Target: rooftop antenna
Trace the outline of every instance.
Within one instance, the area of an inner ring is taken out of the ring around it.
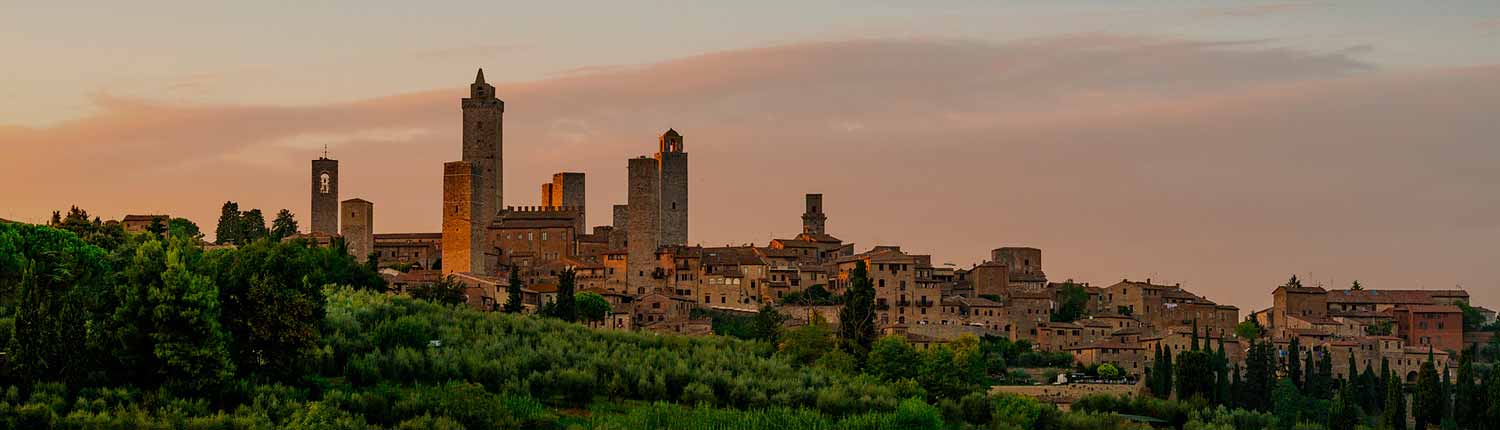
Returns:
[[[328,153],[328,148],[326,142],[323,146],[323,158],[325,158],[326,160]]]

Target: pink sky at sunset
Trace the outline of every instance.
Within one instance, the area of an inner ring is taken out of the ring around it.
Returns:
[[[172,100],[91,90],[88,113],[45,123],[0,125],[0,182],[8,185],[0,201],[0,217],[35,222],[72,204],[109,219],[132,213],[168,213],[193,219],[209,233],[225,199],[272,213],[288,207],[306,230],[308,164],[325,146],[341,164],[341,197],[374,201],[376,232],[438,232],[442,162],[459,159],[459,100],[480,66],[505,102],[506,205],[537,205],[538,185],[560,170],[587,173],[589,225],[607,224],[610,205],[625,203],[625,159],[654,152],[656,136],[670,126],[683,133],[691,164],[691,242],[709,245],[764,243],[799,232],[803,193],[824,193],[829,232],[863,249],[890,244],[966,268],[1000,246],[1042,247],[1048,277],[1107,285],[1125,277],[1175,283],[1246,312],[1269,305],[1271,289],[1293,273],[1335,289],[1357,279],[1370,288],[1467,288],[1480,306],[1500,306],[1500,120],[1500,63],[1393,66],[1361,57],[1358,50],[1318,50],[1268,43],[1121,30],[994,39],[943,36],[867,37],[774,43],[519,79],[506,78],[506,55],[441,72],[444,87],[368,87],[349,100],[287,103]]]

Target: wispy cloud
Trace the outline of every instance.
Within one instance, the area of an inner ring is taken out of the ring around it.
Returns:
[[[1305,1],[1303,2],[1277,2],[1230,6],[1198,8],[1192,14],[1199,17],[1257,17],[1290,12],[1311,7],[1324,5],[1324,2],[1315,2]]]
[[[586,171],[592,214],[624,200],[624,158],[654,152],[656,135],[670,126],[684,133],[693,164],[693,240],[708,243],[764,242],[758,232],[797,232],[800,193],[825,192],[832,231],[858,244],[887,241],[958,263],[972,262],[997,245],[1030,244],[1048,249],[1052,274],[1098,282],[1153,271],[1245,308],[1265,301],[1265,288],[1287,272],[1309,270],[1355,274],[1397,287],[1421,278],[1438,284],[1500,278],[1486,251],[1500,239],[1500,226],[1469,214],[1500,213],[1500,201],[1485,198],[1499,182],[1496,111],[1500,111],[1500,67],[1403,71],[1380,71],[1342,52],[1305,52],[1261,42],[1230,43],[1100,34],[1001,43],[955,40],[875,40],[798,44],[706,54],[653,64],[498,86],[506,103],[506,203],[531,204],[535,186],[557,171]],[[11,184],[0,217],[23,220],[75,203],[108,217],[141,210],[143,195],[162,199],[174,212],[209,224],[226,198],[248,206],[306,212],[307,163],[326,142],[341,165],[341,192],[376,202],[381,231],[436,231],[442,162],[459,158],[458,100],[473,71],[454,70],[454,88],[311,106],[188,105],[101,95],[97,115],[47,128],[0,127],[0,181]],[[1407,264],[1408,249],[1426,249],[1423,265]],[[1474,291],[1479,300],[1495,300],[1500,288]],[[918,224],[923,234],[894,231]]]

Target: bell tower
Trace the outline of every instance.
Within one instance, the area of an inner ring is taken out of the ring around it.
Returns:
[[[462,161],[470,163],[474,168],[473,177],[477,191],[473,197],[476,213],[472,216],[473,222],[486,227],[503,206],[503,124],[504,102],[496,97],[495,87],[485,82],[483,71],[479,69],[470,88],[469,97],[462,99]]]

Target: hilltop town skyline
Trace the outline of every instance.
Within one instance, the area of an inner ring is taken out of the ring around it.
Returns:
[[[694,138],[692,244],[757,244],[797,231],[803,193],[824,193],[832,231],[861,248],[892,243],[962,268],[979,262],[994,247],[1014,245],[1045,248],[1055,277],[1106,285],[1124,278],[1172,282],[1246,309],[1269,305],[1263,291],[1293,274],[1338,289],[1357,279],[1375,288],[1466,288],[1480,304],[1500,301],[1500,279],[1486,245],[1500,236],[1497,200],[1484,192],[1494,182],[1495,147],[1481,137],[1495,135],[1495,68],[1481,57],[1412,62],[1375,35],[1366,49],[1330,48],[1339,42],[1254,41],[1244,34],[1217,35],[1196,31],[1153,32],[1116,28],[1086,35],[1037,32],[1011,37],[825,37],[656,53],[639,63],[552,75],[520,63],[527,53],[466,52],[465,64],[421,71],[419,81],[367,81],[384,72],[353,67],[307,79],[334,84],[357,76],[362,85],[321,103],[298,95],[269,100],[155,98],[108,78],[109,68],[90,70],[91,111],[0,126],[10,171],[0,178],[32,185],[8,195],[0,217],[35,222],[74,203],[107,218],[166,211],[210,226],[223,200],[271,210],[288,207],[307,225],[303,163],[327,146],[344,164],[345,194],[382,202],[378,232],[429,232],[439,226],[436,163],[458,158],[454,100],[474,67],[484,66],[510,107],[507,194],[517,206],[535,204],[535,184],[556,171],[582,171],[603,179],[623,176],[619,157],[640,155],[664,129],[675,127]],[[591,225],[626,195],[623,181],[594,182],[588,203]],[[1309,7],[1267,13],[1286,19],[1338,12]],[[58,159],[68,159],[88,175],[59,176]],[[286,76],[230,79],[265,88]],[[1482,9],[1464,29],[1486,36]],[[171,183],[171,193],[140,192]],[[730,209],[748,200],[754,213]],[[598,65],[584,57],[572,66]]]

